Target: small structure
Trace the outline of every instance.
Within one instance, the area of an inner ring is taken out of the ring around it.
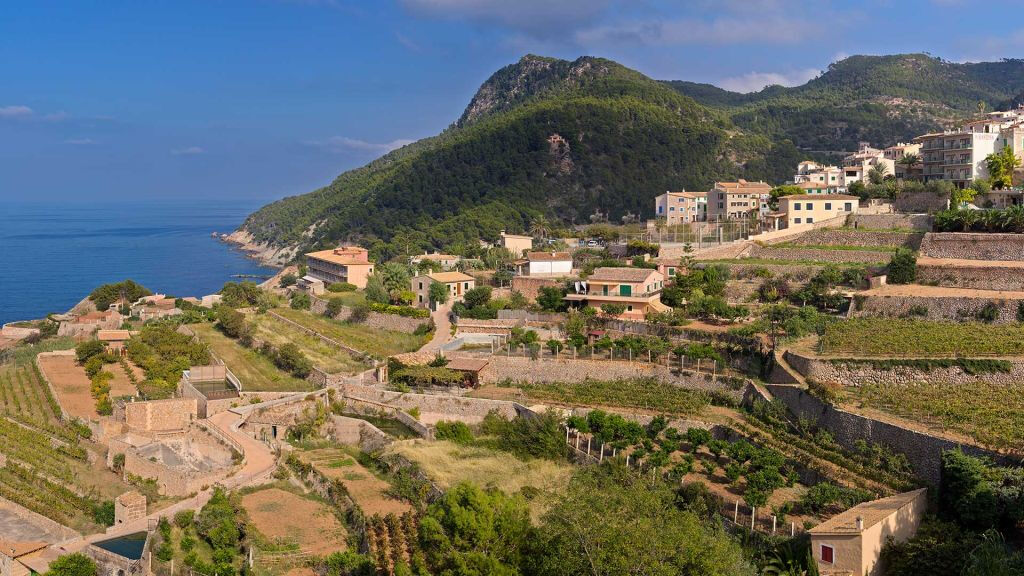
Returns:
[[[508,250],[517,258],[522,256],[528,251],[532,250],[533,246],[533,238],[529,236],[507,234],[503,229],[500,234],[500,246]]]
[[[176,306],[176,299],[160,294],[153,295],[142,297],[131,306],[131,315],[138,318],[144,322],[149,320],[167,317],[181,314],[183,312]]]
[[[200,305],[204,307],[211,308],[222,302],[223,296],[220,294],[210,294],[202,297],[200,301]]]
[[[881,572],[879,559],[882,548],[890,536],[896,543],[906,541],[915,534],[927,507],[926,488],[916,490],[860,504],[809,530],[813,555],[818,564],[820,575],[825,576],[854,575],[878,576]]]
[[[224,365],[213,365],[211,366],[194,366],[184,371],[179,386],[182,397],[189,398],[194,398],[198,401],[197,412],[198,418],[203,419],[217,413],[228,409],[232,403],[237,402],[241,391],[241,383],[233,373]]]
[[[120,355],[125,355],[125,346],[130,338],[135,334],[129,330],[104,330],[97,331],[97,338],[106,344],[109,350]]]
[[[449,294],[449,302],[461,301],[465,293],[475,287],[475,278],[466,274],[453,271],[427,274],[414,277],[411,281],[411,288],[416,297],[415,302],[418,307],[426,307],[431,305],[429,291],[431,283],[441,283],[447,287]]]
[[[626,309],[619,316],[624,319],[643,319],[648,312],[665,312],[672,309],[659,301],[664,284],[664,276],[655,269],[620,267],[603,267],[596,269],[590,277],[574,284],[574,290],[564,297],[571,305],[592,306],[599,309],[606,305],[621,305]]]
[[[573,262],[572,255],[568,252],[528,252],[525,260],[521,261],[517,261],[517,274],[529,276],[554,276],[570,274],[572,271]]]
[[[437,263],[443,270],[451,270],[457,265],[460,260],[459,256],[447,254],[443,254],[436,252],[430,253],[425,253],[421,255],[414,256],[410,259],[410,263],[414,266],[418,266],[424,261]]]
[[[73,319],[61,322],[58,331],[58,336],[69,336],[78,339],[84,339],[90,337],[95,332],[102,329],[118,329],[124,320],[122,316],[116,309],[107,309],[109,310],[88,312]]]
[[[191,424],[198,416],[198,399],[194,397],[172,398],[157,400],[125,403],[124,407],[125,423],[130,431],[165,433],[174,432],[181,432],[188,429]]]
[[[115,525],[126,523],[146,517],[146,510],[147,502],[146,497],[138,492],[133,490],[122,494],[115,499],[114,503],[115,521]]]
[[[784,220],[786,228],[804,224],[811,224],[855,213],[859,208],[859,198],[851,195],[835,194],[802,194],[780,197],[779,202],[780,212],[785,214]]]
[[[325,285],[336,283],[350,283],[361,289],[365,288],[369,277],[374,272],[374,264],[369,259],[367,249],[356,246],[343,246],[337,248],[309,253],[305,254],[308,270],[307,276],[321,280]]]
[[[0,576],[28,576],[33,571],[28,567],[22,562],[48,546],[47,542],[36,541],[17,541],[0,539]]]
[[[98,569],[97,576],[145,576],[150,573],[149,562],[144,561],[145,554],[150,544],[150,532],[142,531],[96,542],[85,547],[83,552],[95,561]]]
[[[474,387],[478,386],[480,374],[489,364],[488,358],[451,358],[446,366],[449,369],[457,371],[464,375],[464,386]]]
[[[296,281],[296,288],[301,291],[314,296],[321,295],[326,292],[326,287],[323,281],[310,275],[307,275],[300,278]]]

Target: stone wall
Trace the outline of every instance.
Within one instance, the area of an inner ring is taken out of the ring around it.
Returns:
[[[197,492],[222,480],[235,470],[232,468],[220,470],[201,475],[190,474],[186,471],[170,468],[158,462],[153,462],[142,457],[132,450],[126,450],[125,454],[124,473],[136,475],[148,479],[155,479],[161,495],[176,497],[186,496]]]
[[[540,287],[561,287],[565,285],[566,278],[550,278],[519,276],[513,276],[510,288],[514,291],[518,291],[528,300],[532,302],[538,297]]]
[[[493,409],[505,417],[512,418],[522,414],[529,414],[529,410],[518,403],[508,401],[426,394],[393,392],[370,386],[342,383],[337,386],[347,400],[352,397],[382,404],[404,411],[414,408],[419,408],[421,421],[425,422],[441,420],[457,420],[472,424],[479,422]]]
[[[838,443],[847,449],[855,450],[857,440],[883,445],[897,452],[905,454],[916,475],[928,483],[937,486],[941,475],[941,453],[959,447],[967,454],[990,457],[1000,462],[1006,462],[1006,457],[970,444],[963,444],[849,412],[824,403],[798,386],[767,384],[766,388],[771,395],[784,403],[795,416],[808,419],[830,432]]]
[[[935,258],[1010,261],[1024,261],[1024,234],[950,233],[927,233],[921,245],[921,255]]]
[[[725,264],[729,267],[731,279],[750,279],[761,280],[764,276],[766,271],[774,278],[782,277],[795,282],[807,282],[822,269],[825,265],[782,264],[743,264],[743,260],[738,260],[734,263]]]
[[[571,382],[586,380],[610,380],[652,378],[686,388],[729,393],[739,399],[740,395],[734,379],[714,377],[710,374],[693,372],[686,370],[678,373],[661,364],[612,360],[554,359],[542,357],[536,360],[524,357],[504,357],[497,355],[491,357],[488,365],[480,374],[480,384],[495,384],[505,381],[538,383]]]
[[[803,248],[792,248],[757,246],[755,245],[750,252],[750,257],[755,258],[781,260],[809,260],[836,264],[857,263],[869,264],[874,263],[887,262],[892,258],[892,253],[887,251],[847,250]]]
[[[857,297],[850,308],[849,317],[907,317],[911,308],[916,308],[920,311],[927,310],[927,314],[919,317],[931,320],[948,320],[955,321],[972,320],[976,318],[975,314],[989,303],[995,304],[998,310],[998,318],[993,322],[999,324],[1013,323],[1017,321],[1018,304],[1024,300],[994,299],[959,297],[909,296],[889,296],[869,295],[863,298]]]
[[[412,318],[391,314],[387,314],[370,311],[363,324],[370,327],[385,330],[407,333],[413,333],[421,324],[429,323],[429,318]],[[326,312],[327,300],[313,298],[310,310],[314,313],[321,315]],[[341,321],[347,320],[352,312],[352,308],[344,305],[334,319]]]
[[[907,213],[927,213],[946,209],[948,204],[948,196],[925,191],[917,192],[905,192],[901,193],[893,200],[893,204],[897,211]]]
[[[1006,372],[990,372],[971,375],[958,366],[941,367],[936,365],[927,370],[917,366],[899,366],[883,367],[869,361],[854,359],[832,359],[818,358],[787,351],[785,357],[787,362],[809,380],[826,383],[836,383],[846,386],[857,386],[877,384],[890,385],[911,385],[924,382],[967,386],[974,383],[985,382],[1000,385],[1014,385],[1024,381],[1024,359],[1000,359],[1010,364],[1010,370]]]
[[[330,438],[339,443],[357,446],[364,452],[374,452],[383,448],[393,441],[390,436],[369,422],[360,419],[333,415],[328,426],[328,434]]]
[[[935,267],[924,263],[918,263],[917,270],[916,282],[920,284],[927,284],[950,287],[989,290],[1024,291],[1024,271],[1018,268],[1002,267],[967,267],[951,265],[944,263]]]
[[[808,232],[791,241],[791,245],[834,246],[883,247],[890,248],[908,247],[917,250],[924,234],[920,232],[888,232],[868,230],[858,230],[850,228],[836,228],[834,229],[821,229]]]
[[[856,224],[858,228],[877,229],[912,229],[922,231],[930,231],[932,226],[932,217],[928,214],[864,214],[858,213],[850,216],[847,225],[852,227]]]
[[[139,402],[130,402],[125,404],[125,422],[130,429],[145,431],[175,431],[187,429],[193,420],[197,419],[198,409],[198,401],[194,398],[174,398],[169,399]]]

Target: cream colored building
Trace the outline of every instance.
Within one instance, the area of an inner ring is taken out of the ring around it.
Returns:
[[[879,562],[880,553],[888,538],[893,538],[895,542],[902,542],[912,537],[916,532],[927,507],[926,489],[921,489],[860,504],[809,530],[813,556],[817,562],[821,576],[880,576],[882,572]]]
[[[504,230],[500,234],[500,246],[510,251],[517,258],[522,256],[533,248],[533,238],[529,236],[506,234]]]
[[[445,285],[449,293],[448,304],[463,300],[465,292],[475,288],[475,278],[466,274],[454,271],[433,273],[416,276],[411,281],[411,289],[415,295],[415,304],[420,307],[431,307],[429,291],[431,284],[437,282]]]
[[[374,265],[369,259],[367,250],[357,246],[346,246],[306,254],[306,261],[308,270],[307,275],[311,277],[322,281],[326,285],[337,283],[350,283],[361,289],[365,289],[369,276],[373,273]]]
[[[906,179],[918,176],[921,172],[922,166],[920,162],[909,168],[898,162],[906,155],[915,155],[920,156],[920,151],[921,145],[918,143],[899,143],[883,149],[884,158],[893,163],[893,175],[897,178],[902,179]]]
[[[620,317],[624,319],[642,320],[648,312],[664,312],[672,309],[660,301],[660,296],[664,286],[664,275],[657,270],[642,268],[616,267],[597,268],[587,279],[575,283],[575,289],[565,296],[570,306],[582,307],[589,306],[599,309],[606,304],[619,304],[624,306],[625,310]]]
[[[813,224],[841,216],[855,213],[859,208],[859,198],[851,195],[831,194],[805,194],[799,195],[784,196],[779,199],[779,211],[782,215],[782,224],[787,228],[797,225]]]
[[[841,168],[831,165],[822,165],[812,161],[809,160],[798,163],[797,174],[794,175],[793,182],[798,185],[807,184],[814,184],[816,188],[828,189],[836,193],[843,193],[846,191],[844,181],[843,172]]]
[[[716,182],[713,189],[708,193],[708,221],[717,221],[757,218],[764,212],[766,213],[767,202],[772,186],[763,182],[751,182],[741,179],[735,182]]]
[[[458,264],[460,257],[455,255],[443,254],[436,252],[431,253],[425,253],[421,255],[415,256],[410,259],[410,263],[414,266],[418,266],[423,262],[432,262],[436,263],[444,270],[451,270]]]
[[[708,192],[674,192],[668,191],[655,198],[655,213],[657,218],[663,218],[668,225],[672,225],[684,223],[706,221]]]

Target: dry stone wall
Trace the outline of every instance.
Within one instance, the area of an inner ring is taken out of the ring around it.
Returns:
[[[971,374],[958,366],[942,366],[934,365],[927,370],[919,365],[891,365],[900,362],[895,360],[889,365],[884,366],[879,362],[857,359],[829,359],[812,357],[787,351],[785,355],[786,361],[808,380],[826,383],[834,383],[846,386],[883,385],[910,385],[923,382],[968,386],[975,383],[984,382],[1001,385],[1013,385],[1024,381],[1024,359],[1002,359],[1010,367],[1008,372],[995,371]]]
[[[934,258],[980,260],[1013,261],[1024,261],[1024,234],[951,233],[927,233],[921,245],[921,255]]]
[[[124,407],[125,415],[125,422],[130,429],[145,431],[177,431],[187,429],[198,414],[198,403],[196,398],[173,398],[169,399],[126,403]]]
[[[922,231],[929,231],[932,227],[932,217],[928,214],[902,214],[898,213],[884,214],[862,214],[858,213],[850,216],[848,220],[848,226],[857,226],[857,228],[878,229],[910,229]]]
[[[920,284],[972,289],[991,290],[1024,291],[1024,270],[1006,267],[969,267],[950,265],[944,262],[942,265],[934,266],[918,262],[916,281]]]
[[[843,264],[858,263],[867,264],[887,262],[891,259],[892,253],[888,251],[846,250],[838,250],[803,248],[764,247],[755,245],[750,252],[750,257],[754,258],[778,260],[805,260],[837,264]]]
[[[390,436],[372,424],[364,420],[342,416],[332,415],[329,425],[329,435],[335,442],[357,446],[364,452],[374,452],[383,448],[393,441]]]
[[[899,296],[869,295],[862,298],[856,297],[849,313],[850,317],[907,317],[913,308],[916,316],[933,320],[946,320],[959,321],[975,319],[978,312],[989,304],[994,304],[998,312],[998,316],[994,323],[1003,324],[1017,322],[1018,305],[1024,300],[971,298],[963,297]]]
[[[923,237],[923,232],[889,232],[866,230],[859,230],[848,228],[836,228],[834,229],[818,229],[806,233],[793,240],[791,244],[799,246],[847,246],[895,248],[906,247],[914,249],[918,248]]]
[[[393,314],[387,314],[370,311],[363,324],[370,327],[385,330],[407,333],[413,333],[422,324],[429,322],[429,319],[410,318]],[[326,313],[327,301],[319,298],[313,298],[310,311],[320,315]],[[352,312],[352,308],[344,305],[334,319],[341,321],[347,320]]]
[[[896,210],[901,212],[924,213],[947,209],[948,203],[948,196],[925,191],[917,192],[904,192],[898,195],[893,201],[893,205]]]
[[[424,418],[428,414],[444,417],[437,419],[457,420],[469,423],[480,422],[491,410],[497,410],[501,415],[510,418],[529,413],[528,409],[517,403],[509,401],[427,394],[393,392],[370,386],[366,386],[343,382],[336,386],[346,398],[353,397],[389,406],[404,411],[417,407]]]

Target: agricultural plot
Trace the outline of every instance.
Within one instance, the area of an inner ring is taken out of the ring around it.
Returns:
[[[534,401],[574,405],[620,407],[653,410],[660,413],[678,415],[698,415],[710,404],[711,397],[706,391],[686,389],[653,379],[637,379],[633,380],[613,380],[609,381],[587,380],[571,382],[544,383],[508,382],[498,385],[507,389],[517,388],[523,396]],[[486,388],[474,395],[492,396]]]
[[[307,496],[303,496],[275,487],[244,494],[240,502],[247,514],[250,527],[255,529],[265,542],[263,547],[271,548],[277,551],[289,550],[321,556],[346,549],[347,532],[330,505]]]
[[[316,367],[330,374],[354,374],[369,368],[366,364],[355,358],[352,354],[304,332],[267,314],[252,314],[247,318],[255,328],[254,335],[256,339],[270,342],[276,347],[289,343],[297,345]]]
[[[401,515],[390,514],[384,517],[380,516],[374,516],[367,521],[367,536],[368,552],[375,562],[378,574],[389,576],[394,576],[396,565],[403,564],[408,567],[411,563],[411,558],[419,552],[418,527],[420,522],[413,512],[407,512]]]
[[[53,386],[58,401],[70,417],[86,420],[97,420],[100,416],[96,409],[96,402],[91,393],[91,383],[83,367],[77,364],[74,356],[43,356],[38,359],[39,368]],[[105,365],[104,369],[115,375],[110,382],[110,397],[131,396],[137,393],[135,386],[130,382],[121,365],[117,364]]]
[[[895,318],[852,318],[845,321],[829,323],[821,340],[821,351],[826,354],[838,354],[887,357],[892,356],[929,357],[933,356],[988,355],[1011,356],[1024,354],[1024,325],[1018,324],[995,325],[974,322],[966,323],[945,322]]]
[[[876,410],[966,435],[981,444],[992,448],[1019,451],[1024,444],[1024,384],[1002,385],[976,382],[968,387],[962,385],[921,382],[907,385],[868,385],[844,389],[844,402]]]
[[[53,423],[58,421],[60,416],[60,408],[42,379],[37,367],[31,362],[12,362],[0,366],[0,412],[16,419],[40,423]]]
[[[208,344],[213,354],[220,358],[241,381],[244,390],[253,391],[308,391],[313,389],[313,385],[304,380],[291,376],[275,366],[272,361],[255,350],[243,347],[236,341],[224,335],[211,324],[196,324],[189,326],[199,338]]]
[[[390,495],[390,484],[374,475],[347,452],[338,448],[322,448],[297,452],[298,457],[329,479],[342,481],[349,495],[366,516],[395,514],[400,515],[413,510],[411,505]]]
[[[280,315],[350,347],[380,358],[417,350],[427,342],[429,337],[375,328],[361,324],[353,324],[332,320],[301,310],[294,310],[290,308],[280,308],[273,310]]]

